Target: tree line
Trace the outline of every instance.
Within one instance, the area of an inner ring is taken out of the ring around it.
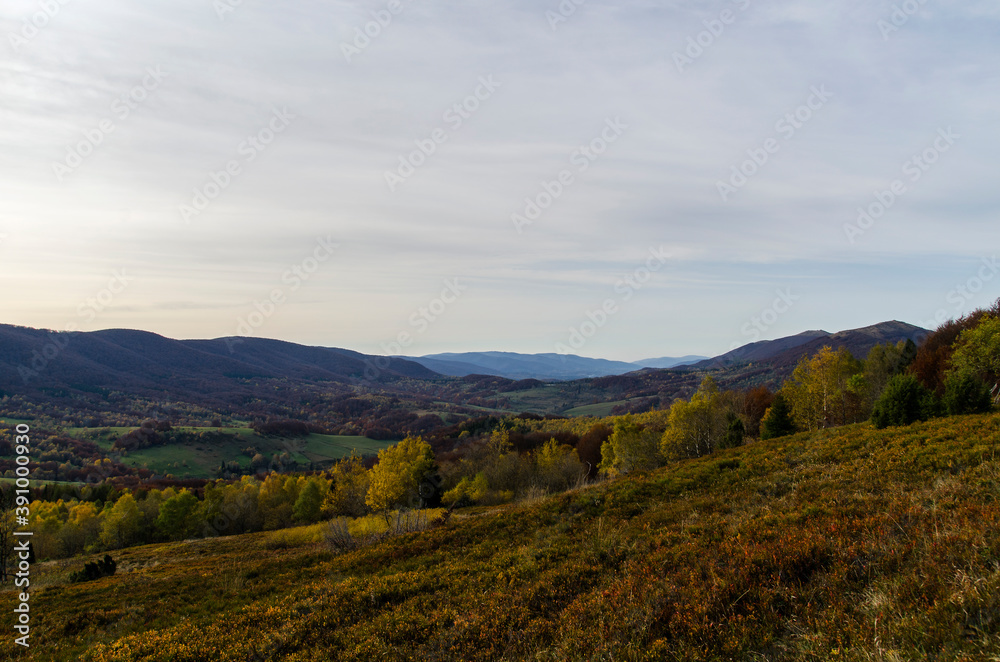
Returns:
[[[595,420],[528,416],[504,418],[490,417],[466,421],[456,439],[436,439],[433,446],[419,436],[409,436],[380,452],[375,466],[356,455],[340,460],[327,472],[296,475],[276,473],[209,482],[202,488],[172,487],[105,492],[105,501],[69,498],[31,503],[36,555],[44,559],[115,549],[136,544],[277,529],[338,517],[389,516],[395,509],[496,504],[570,489],[597,478],[651,470],[670,461],[701,456],[748,442],[869,420],[877,427],[903,425],[935,416],[991,411],[1000,391],[1000,300],[992,309],[979,311],[943,325],[918,346],[910,341],[875,346],[859,361],[848,350],[825,347],[802,360],[776,394],[766,387],[723,391],[709,374],[689,399],[676,399],[667,409]]]

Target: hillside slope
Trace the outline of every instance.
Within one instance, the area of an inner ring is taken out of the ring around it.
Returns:
[[[900,321],[889,321],[861,328],[831,333],[819,330],[803,332],[794,336],[749,344],[713,358],[686,366],[686,368],[697,370],[718,368],[750,363],[765,364],[787,377],[803,355],[812,356],[824,346],[830,345],[835,350],[845,346],[858,359],[863,359],[876,344],[894,343],[909,339],[919,343],[929,332],[925,329]]]
[[[859,425],[759,443],[671,465],[657,471],[475,516],[455,517],[445,526],[396,538],[340,556],[288,533],[260,534],[130,549],[118,554],[120,574],[83,585],[65,584],[66,573],[83,562],[35,568],[32,578],[47,587],[32,598],[33,646],[20,660],[156,660],[466,660],[991,660],[1000,650],[1000,415],[951,418],[881,432]],[[2,627],[10,629],[12,614],[6,609]]]
[[[411,361],[392,357],[382,369],[372,372],[369,367],[377,364],[374,357],[343,349],[304,346],[281,341],[253,338],[236,338],[209,340],[174,340],[148,332],[118,329],[93,332],[59,333],[0,324],[0,395],[17,393],[28,396],[79,398],[116,391],[152,398],[182,399],[210,405],[241,402],[272,392],[274,388],[262,383],[269,380],[325,385],[343,390],[369,375],[376,383],[401,378],[434,379],[441,375]]]

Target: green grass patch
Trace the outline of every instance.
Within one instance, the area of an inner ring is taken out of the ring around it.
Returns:
[[[378,441],[359,436],[346,436],[315,434],[294,438],[262,437],[249,428],[217,428],[177,427],[179,431],[212,433],[211,439],[151,447],[130,451],[121,458],[122,463],[128,466],[148,469],[160,475],[171,474],[178,478],[213,478],[221,463],[235,461],[245,468],[250,465],[251,458],[244,453],[244,449],[253,448],[267,458],[288,452],[294,461],[300,464],[312,463],[326,465],[351,454],[370,455],[395,443],[390,441]],[[136,428],[115,427],[111,428],[67,428],[65,434],[93,441],[105,452],[111,453],[114,440]]]
[[[627,404],[628,400],[622,400],[618,401],[592,404],[575,407],[562,413],[567,416],[576,417],[590,416],[597,417],[604,417],[611,416],[614,407]]]

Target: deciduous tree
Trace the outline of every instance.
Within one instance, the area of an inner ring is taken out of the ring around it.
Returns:
[[[954,370],[972,374],[992,384],[994,392],[1000,391],[1000,345],[1000,316],[986,315],[973,327],[962,332],[959,337],[952,358],[952,366]]]
[[[430,446],[419,437],[408,437],[397,444],[379,452],[379,460],[370,473],[370,484],[366,500],[367,505],[376,511],[382,512],[388,522],[388,513],[392,508],[417,503],[419,483],[429,474],[434,474],[434,457]]]
[[[183,490],[178,494],[168,498],[160,507],[159,515],[156,520],[156,527],[164,536],[171,540],[183,539],[195,533],[196,529],[194,514],[198,506],[198,500],[196,496],[187,490]]]
[[[309,477],[300,491],[299,495],[294,505],[293,510],[295,518],[298,522],[310,524],[319,521],[321,514],[322,506],[324,498],[324,487],[316,477]]]
[[[551,438],[543,447],[535,452],[535,463],[539,481],[547,490],[558,491],[564,490],[572,486],[587,473],[587,468],[581,463],[576,450],[570,446],[559,444],[555,438]]]
[[[332,470],[332,484],[324,506],[331,514],[352,517],[360,517],[368,513],[366,498],[369,488],[369,475],[360,457],[352,453],[351,457],[337,461]]]
[[[104,512],[100,539],[102,544],[107,548],[116,549],[131,545],[139,534],[142,522],[142,514],[135,499],[131,493],[126,492],[115,502],[114,506]]]
[[[862,367],[844,346],[835,352],[830,346],[825,346],[812,357],[803,357],[783,389],[791,407],[797,426],[806,430],[812,430],[855,422],[858,411],[857,402],[861,395],[851,388],[850,378],[860,372]]]
[[[631,414],[616,420],[611,436],[603,444],[601,450],[602,459],[600,469],[610,476],[651,469],[659,465],[660,457],[658,443],[658,435],[652,431],[641,428],[634,420]]]
[[[724,443],[728,427],[727,412],[717,385],[714,379],[709,376],[704,378],[698,390],[689,401],[677,399],[670,408],[669,426],[663,434],[661,441],[661,451],[665,457],[698,457],[712,452]]]

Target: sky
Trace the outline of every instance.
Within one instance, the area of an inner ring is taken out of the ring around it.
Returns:
[[[264,2],[260,0],[6,0],[0,11],[0,323],[61,330],[142,329],[174,338],[266,337],[377,354],[417,355],[468,351],[563,352],[619,360],[692,354],[716,355],[748,342],[817,329],[837,331],[895,319],[927,327],[997,300],[1000,272],[996,264],[1000,122],[1000,4],[985,0],[909,0],[902,2],[567,0],[419,3],[412,0]]]

